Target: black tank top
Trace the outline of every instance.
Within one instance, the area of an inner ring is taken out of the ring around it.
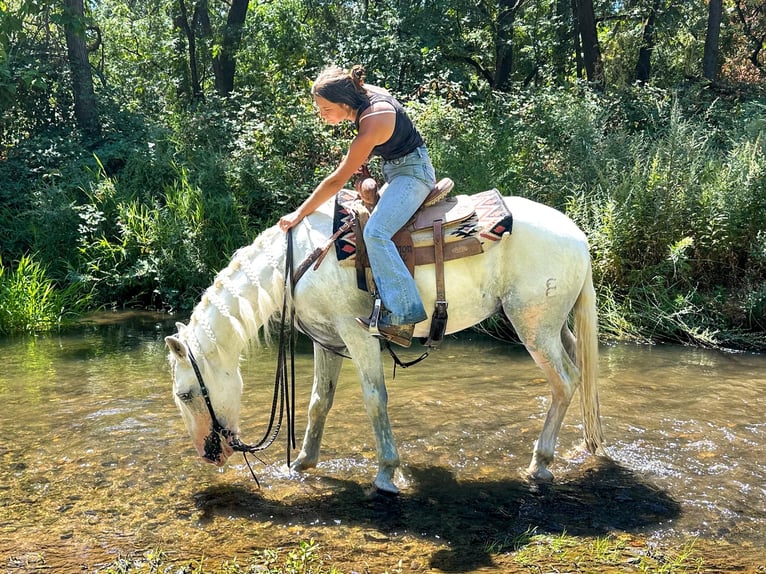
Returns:
[[[394,97],[383,94],[369,93],[370,103],[360,108],[357,112],[355,124],[358,131],[361,114],[371,105],[378,102],[386,102],[393,106],[396,112],[395,125],[392,135],[387,141],[373,148],[372,155],[378,155],[384,160],[392,160],[405,156],[424,144],[423,139],[406,113],[403,107]]]

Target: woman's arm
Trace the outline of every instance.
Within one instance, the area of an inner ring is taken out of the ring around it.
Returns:
[[[279,222],[280,228],[285,231],[293,227],[302,219],[314,211],[338,192],[369,157],[374,147],[383,143],[389,139],[393,133],[395,122],[395,114],[389,113],[371,115],[365,121],[360,123],[359,132],[351,143],[348,151],[335,170],[331,173],[316,187],[308,198],[294,211],[282,217]]]

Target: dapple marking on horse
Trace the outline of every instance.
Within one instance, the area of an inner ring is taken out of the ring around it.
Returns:
[[[552,480],[551,470],[558,432],[575,390],[579,387],[585,445],[591,453],[603,454],[597,383],[598,342],[596,304],[587,239],[571,219],[553,208],[519,197],[508,197],[504,200],[514,216],[514,230],[485,253],[445,263],[445,271],[449,311],[448,334],[471,327],[502,309],[551,387],[552,400],[527,471],[533,479]],[[275,225],[258,236],[252,244],[238,250],[196,305],[188,325],[178,324],[178,334],[166,338],[174,381],[174,398],[199,456],[221,467],[233,452],[232,441],[238,437],[242,383],[239,365],[244,348],[250,343],[271,342],[270,329],[281,314],[287,239]],[[378,468],[374,484],[381,491],[397,493],[393,475],[400,461],[387,410],[387,397],[380,341],[361,328],[354,318],[370,313],[371,295],[356,288],[354,268],[339,266],[332,249],[320,267],[303,275],[293,291],[294,314],[300,327],[315,341],[313,386],[308,411],[308,421],[300,452],[290,467],[297,472],[317,466],[325,423],[332,404],[343,357],[328,349],[344,349],[358,370],[364,404],[375,434]],[[332,201],[328,203],[294,227],[294,248],[296,265],[332,235]],[[415,275],[426,309],[433,310],[435,298],[434,265],[417,266]],[[214,432],[211,418],[189,359],[189,348],[196,357],[218,420],[227,433]],[[428,336],[429,319],[416,326],[415,337]],[[574,335],[567,322],[571,311],[574,322]]]

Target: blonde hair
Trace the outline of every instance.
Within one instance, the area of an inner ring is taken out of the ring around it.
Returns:
[[[316,79],[311,90],[312,95],[320,97],[336,104],[345,104],[355,110],[359,109],[369,103],[369,96],[364,86],[365,70],[363,66],[357,64],[347,71],[332,65],[322,70]]]

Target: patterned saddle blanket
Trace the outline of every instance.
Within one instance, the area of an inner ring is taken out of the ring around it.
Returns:
[[[421,208],[403,228],[413,237],[409,248],[414,248],[415,255],[414,265],[434,263],[433,221],[442,219],[444,261],[480,254],[500,240],[504,234],[512,232],[513,218],[498,190],[492,189],[469,196],[463,195],[445,198],[433,206]],[[333,231],[337,233],[344,225],[355,218],[360,206],[359,196],[355,190],[343,189],[336,196]],[[348,230],[339,234],[335,241],[336,256],[341,265],[356,266],[358,226],[352,224]]]

